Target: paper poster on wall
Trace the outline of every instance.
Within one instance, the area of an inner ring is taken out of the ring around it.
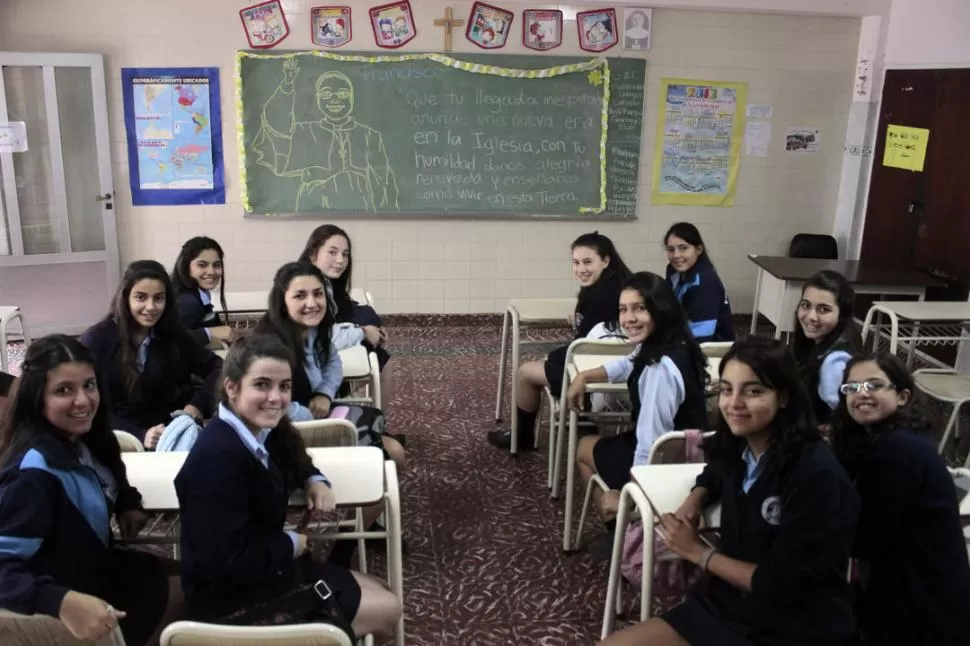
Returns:
[[[749,104],[746,109],[746,116],[749,118],[754,118],[771,119],[773,115],[773,107],[769,104]]]
[[[311,41],[316,45],[329,48],[338,48],[350,42],[352,37],[351,8],[344,6],[321,6],[312,8],[310,12],[311,30]]]
[[[28,148],[28,142],[25,122],[19,121],[15,122],[0,123],[0,153],[16,153],[27,152]]]
[[[883,166],[900,168],[917,172],[923,171],[930,132],[928,129],[903,126],[889,124],[887,130],[887,135],[883,162]]]
[[[664,143],[656,147],[652,193],[653,204],[664,204],[708,206],[728,206],[733,205],[743,136],[744,113],[747,85],[743,83],[729,83],[666,78],[662,80],[660,113],[665,116],[658,120],[657,138]]]
[[[765,121],[760,122],[747,122],[745,130],[745,150],[744,154],[747,156],[764,157],[768,156],[770,146],[772,123]]]
[[[623,10],[624,27],[622,37],[622,48],[626,50],[649,50],[651,43],[652,9],[640,7],[628,7]]]
[[[225,195],[218,68],[122,68],[124,108],[131,191],[134,205],[224,204]]]
[[[820,138],[820,132],[817,128],[795,126],[786,128],[786,143],[785,148],[786,152],[797,154],[815,154],[819,152]]]
[[[530,49],[544,51],[558,47],[562,41],[563,12],[559,10],[524,10],[523,15],[523,44]]]

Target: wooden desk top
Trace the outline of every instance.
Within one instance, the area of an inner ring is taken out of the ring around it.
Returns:
[[[945,282],[917,268],[902,266],[885,265],[862,261],[825,260],[753,255],[747,257],[761,268],[780,280],[803,282],[821,270],[831,270],[841,273],[851,284],[872,285],[886,285],[906,287],[925,287],[944,286]]]

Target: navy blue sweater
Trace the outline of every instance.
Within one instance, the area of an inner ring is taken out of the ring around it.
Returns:
[[[711,261],[703,253],[691,269],[683,273],[677,273],[669,263],[666,270],[666,278],[673,288],[677,298],[686,312],[690,323],[691,330],[698,342],[723,341],[734,341],[734,334],[731,310],[726,291]]]
[[[182,583],[190,616],[200,620],[213,620],[252,604],[278,598],[295,584],[294,544],[283,528],[289,500],[292,490],[320,471],[296,473],[274,433],[270,433],[265,446],[269,454],[269,469],[265,468],[248,450],[235,430],[223,420],[216,418],[208,423],[190,452],[175,481],[181,515]]]
[[[182,288],[177,291],[176,298],[176,305],[178,309],[180,321],[185,328],[199,344],[204,347],[211,343],[205,328],[224,325],[219,313],[214,311],[211,303],[204,304],[198,289],[188,289]]]
[[[850,641],[855,632],[850,590],[846,576],[859,508],[859,499],[845,472],[827,445],[820,440],[807,448],[800,458],[783,473],[776,457],[770,451],[763,455],[764,469],[747,494],[741,491],[746,469],[740,455],[719,473],[709,464],[696,482],[709,490],[709,502],[722,502],[720,551],[726,556],[757,565],[748,595],[715,576],[702,580],[698,593],[704,594],[729,622],[747,627],[752,643],[792,646],[836,645]]]
[[[179,327],[172,351],[166,352],[166,345],[156,340],[149,344],[146,362],[136,390],[142,394],[135,402],[129,397],[121,364],[121,343],[118,325],[113,319],[107,318],[84,332],[80,340],[92,350],[97,365],[106,380],[105,389],[109,395],[114,428],[126,431],[143,440],[147,430],[153,426],[170,422],[172,412],[192,403],[207,419],[215,411],[215,394],[223,360],[196,342],[187,331]],[[203,383],[193,382],[193,377]]]
[[[900,429],[878,435],[869,450],[859,463],[856,484],[862,504],[855,550],[866,574],[859,618],[870,644],[909,644],[923,646],[965,646],[970,643],[970,566],[960,521],[954,484],[936,447],[929,438],[908,429]]]
[[[0,607],[21,614],[43,613],[57,618],[63,596],[72,590],[105,598],[109,584],[103,575],[110,566],[109,553],[112,548],[109,521],[111,514],[140,508],[141,495],[124,480],[118,483],[119,491],[116,503],[113,507],[103,492],[99,478],[93,469],[80,463],[75,445],[46,431],[37,431],[34,442],[27,450],[11,459],[0,473]]]

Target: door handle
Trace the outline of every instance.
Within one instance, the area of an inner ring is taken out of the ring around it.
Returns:
[[[113,196],[112,195],[111,193],[107,193],[103,195],[97,195],[95,198],[96,201],[101,202],[107,201],[111,200]]]
[[[907,212],[912,215],[918,216],[921,215],[925,205],[921,200],[914,200],[908,204],[907,208]]]

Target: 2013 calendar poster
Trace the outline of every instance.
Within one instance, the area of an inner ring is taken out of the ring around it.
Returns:
[[[656,147],[652,187],[652,202],[658,204],[705,206],[733,206],[744,128],[744,109],[747,84],[700,81],[685,79],[663,79],[661,91],[661,117],[658,121],[657,139],[663,144]]]

